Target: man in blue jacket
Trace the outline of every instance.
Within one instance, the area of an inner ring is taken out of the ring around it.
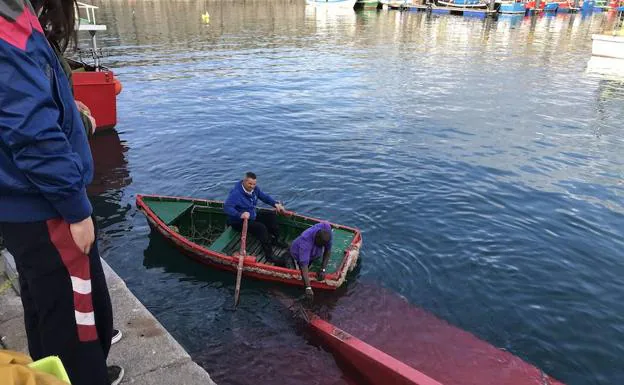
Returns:
[[[279,238],[279,231],[276,214],[272,211],[266,212],[256,212],[256,207],[259,200],[275,208],[278,213],[283,213],[285,210],[284,206],[277,202],[270,196],[261,191],[257,184],[257,180],[256,175],[252,172],[247,172],[242,180],[237,183],[230,192],[224,204],[224,210],[228,217],[227,223],[238,231],[242,231],[242,224],[244,219],[248,219],[248,232],[254,236],[261,244],[267,261],[272,262],[278,262],[273,258],[272,251],[272,246],[287,247]]]
[[[112,307],[97,247],[91,205],[85,191],[93,176],[93,163],[84,128],[66,76],[48,41],[29,0],[0,0],[0,230],[7,248],[15,258],[19,276],[29,351],[34,360],[53,355],[60,356],[73,385],[109,385],[106,358],[111,345],[112,324]],[[74,2],[70,0],[48,0],[65,11],[50,14],[49,22],[69,40],[74,32]]]

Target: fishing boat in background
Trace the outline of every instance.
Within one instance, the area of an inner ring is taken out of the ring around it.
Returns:
[[[559,13],[570,13],[573,8],[574,4],[567,0],[563,0],[565,1],[556,1],[557,5],[556,12]]]
[[[532,14],[536,13],[543,12],[545,7],[545,2],[543,1],[540,2],[538,6],[536,0],[529,0],[525,5],[527,15],[528,14]]]
[[[381,7],[387,9],[402,9],[407,7],[411,5],[412,4],[411,0],[380,0],[379,2]]]
[[[182,252],[199,262],[221,269],[236,272],[239,259],[239,252],[241,244],[241,233],[226,225],[226,215],[223,209],[223,202],[188,198],[183,198],[148,195],[137,195],[136,202],[137,206],[146,216],[150,225]],[[331,223],[333,237],[332,248],[325,279],[322,283],[315,279],[321,267],[321,261],[317,259],[309,268],[312,286],[320,289],[335,290],[345,282],[347,273],[356,267],[362,240],[360,230]],[[246,253],[243,266],[243,274],[261,280],[280,282],[299,286],[303,285],[300,270],[293,259],[290,267],[280,267],[268,262],[262,252],[261,244],[251,236],[247,241]],[[277,217],[284,243],[290,243],[306,229],[322,220],[293,213]],[[285,258],[288,252],[285,248],[274,247],[274,257]]]
[[[380,4],[379,0],[357,0],[354,6],[355,9],[375,9],[379,8]]]
[[[556,13],[557,12],[559,7],[559,3],[557,2],[547,2],[544,7],[544,12],[552,13]]]
[[[479,0],[436,0],[437,5],[451,8],[462,9],[486,9],[488,6],[488,4]]]
[[[526,12],[525,3],[521,1],[504,1],[500,3],[499,11],[500,13],[505,14],[520,14],[524,15]]]
[[[357,0],[306,0],[306,4],[320,6],[337,7],[342,8],[353,9],[355,5]]]
[[[78,10],[77,31],[82,32],[89,32],[91,39],[91,47],[88,51],[93,60],[92,64],[68,58],[66,58],[72,70],[73,87],[75,99],[80,101],[89,107],[91,114],[96,120],[96,132],[112,128],[117,124],[117,103],[116,98],[122,89],[121,82],[116,78],[111,70],[101,65],[100,60],[103,55],[97,44],[96,35],[98,31],[106,31],[106,25],[96,24],[95,11],[99,7],[83,3],[78,1]]]
[[[586,14],[594,11],[595,4],[596,4],[595,0],[585,0],[581,2],[579,11]]]

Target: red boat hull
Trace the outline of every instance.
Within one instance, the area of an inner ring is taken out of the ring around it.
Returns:
[[[95,71],[73,72],[72,76],[73,80],[73,86],[75,99],[81,101],[90,108],[92,116],[96,119],[97,130],[104,130],[112,128],[117,124],[117,115],[116,96],[121,89],[119,81],[115,79],[114,75],[112,71],[104,70],[106,71]]]
[[[351,368],[356,371],[358,376],[370,384],[417,385],[442,385],[442,384],[400,361],[349,334],[314,315],[310,315],[309,326],[318,337],[322,339],[325,346],[341,359],[347,362]]]

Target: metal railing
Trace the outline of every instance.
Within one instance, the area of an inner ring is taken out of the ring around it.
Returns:
[[[81,2],[77,2],[78,8],[77,17],[80,17],[80,10],[83,9],[86,11],[86,18],[85,20],[90,24],[96,24],[95,14],[95,10],[99,8],[99,7],[88,4]]]

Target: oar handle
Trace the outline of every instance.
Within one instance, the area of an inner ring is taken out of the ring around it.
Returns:
[[[242,278],[242,273],[244,261],[246,254],[246,243],[248,224],[248,219],[243,219],[243,225],[241,235],[241,246],[238,264],[237,269],[237,276],[235,290],[235,295],[234,304],[235,308],[238,305],[240,293],[240,289]]]
[[[246,255],[246,243],[248,227],[248,219],[244,219],[243,222],[242,230],[241,235],[241,243],[240,254],[242,255]]]

